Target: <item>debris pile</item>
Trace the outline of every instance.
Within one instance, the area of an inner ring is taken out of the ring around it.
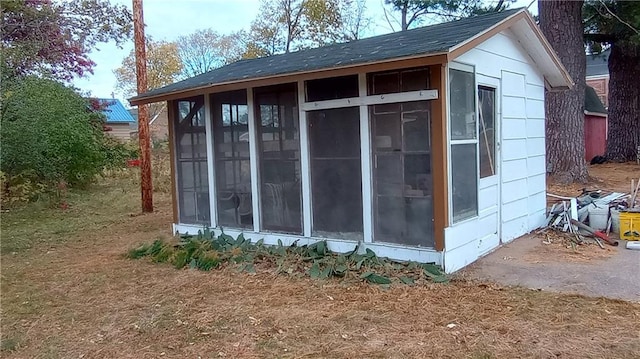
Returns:
[[[640,206],[636,203],[640,201],[640,178],[637,183],[632,180],[630,193],[610,192],[599,190],[589,190],[583,189],[582,194],[576,197],[561,196],[548,193],[547,196],[551,198],[552,205],[548,209],[546,226],[538,232],[544,232],[550,229],[562,235],[573,246],[593,242],[603,249],[605,244],[617,246],[618,242],[610,237],[610,232],[619,233],[621,239],[640,240],[640,228]],[[637,225],[633,225],[634,219],[626,219],[631,216],[638,216]],[[621,221],[621,216],[626,218]]]

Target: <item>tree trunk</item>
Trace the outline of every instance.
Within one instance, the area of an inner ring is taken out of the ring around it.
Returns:
[[[407,17],[408,15],[408,1],[405,1],[401,10],[401,31],[407,31],[408,29]]]
[[[637,148],[640,144],[640,81],[640,46],[629,45],[625,46],[613,43],[608,62],[610,79],[609,86],[608,133],[606,151],[606,157],[612,161],[625,161],[636,160]]]
[[[577,182],[585,182],[588,178],[587,164],[584,157],[585,153],[584,132],[584,111],[586,60],[583,42],[583,29],[581,12],[583,1],[575,1],[545,0],[539,2],[540,27],[571,76],[576,85],[572,89],[559,92],[545,92],[547,171],[558,181],[562,183]]]

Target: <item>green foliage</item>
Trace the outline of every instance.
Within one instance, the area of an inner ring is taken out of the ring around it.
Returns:
[[[1,170],[10,176],[31,172],[37,180],[57,182],[63,180],[71,184],[86,184],[101,170],[104,161],[102,146],[103,135],[101,128],[100,118],[87,110],[87,101],[72,90],[54,81],[30,77],[3,90],[1,139],[2,145]]]
[[[182,236],[178,242],[171,243],[159,240],[128,251],[127,257],[133,259],[148,257],[154,262],[167,262],[180,269],[188,265],[190,269],[197,269],[206,271],[224,266],[235,265],[240,272],[256,273],[255,264],[267,264],[275,268],[276,273],[291,275],[307,275],[313,279],[344,278],[351,278],[385,286],[395,282],[413,286],[419,280],[442,283],[448,281],[440,267],[434,264],[421,264],[414,262],[394,262],[378,257],[368,248],[360,255],[357,247],[353,252],[346,254],[336,254],[329,251],[325,240],[308,245],[297,246],[295,242],[292,246],[284,246],[281,240],[276,246],[265,246],[262,240],[253,243],[240,234],[236,239],[222,232],[216,237],[212,231],[206,229],[195,236]]]
[[[108,168],[121,168],[125,164],[127,160],[139,158],[139,148],[138,144],[132,141],[124,142],[118,140],[110,136],[104,136],[103,142],[105,159],[105,166]]]
[[[585,30],[585,38],[588,44],[596,54],[603,44],[611,44],[615,42],[622,47],[635,47],[640,46],[640,2],[632,1],[606,0],[607,1],[585,0],[583,7],[583,23]]]
[[[3,191],[5,196],[26,200],[35,198],[46,189],[55,191],[59,185],[83,186],[93,181],[95,177],[105,166],[119,161],[118,151],[123,152],[121,145],[108,142],[102,130],[103,115],[90,110],[87,101],[72,89],[54,81],[30,76],[18,81],[3,84],[1,103],[2,113],[0,133],[2,152],[0,159],[0,169],[3,173]]]

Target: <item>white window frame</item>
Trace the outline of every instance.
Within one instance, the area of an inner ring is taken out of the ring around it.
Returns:
[[[447,126],[447,168],[448,174],[447,179],[448,191],[448,217],[449,226],[454,226],[477,219],[479,214],[478,202],[479,190],[479,134],[478,99],[478,83],[476,70],[474,65],[458,62],[449,62],[446,68],[446,90],[447,112],[446,116]],[[453,200],[452,169],[452,164],[451,149],[453,145],[462,145],[465,144],[476,144],[476,213],[474,216],[458,221],[454,221]],[[475,139],[455,140],[451,139],[451,96],[449,96],[450,88],[450,77],[449,75],[451,70],[455,70],[472,73],[474,78],[474,84],[475,122]]]

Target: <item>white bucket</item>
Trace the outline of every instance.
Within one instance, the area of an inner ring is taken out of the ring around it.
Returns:
[[[609,212],[609,208],[607,207],[600,208],[593,205],[589,207],[589,226],[594,229],[599,230],[605,230],[607,226]]]
[[[620,211],[616,209],[612,208],[610,210],[612,222],[612,232],[617,233],[621,232],[620,231]]]

